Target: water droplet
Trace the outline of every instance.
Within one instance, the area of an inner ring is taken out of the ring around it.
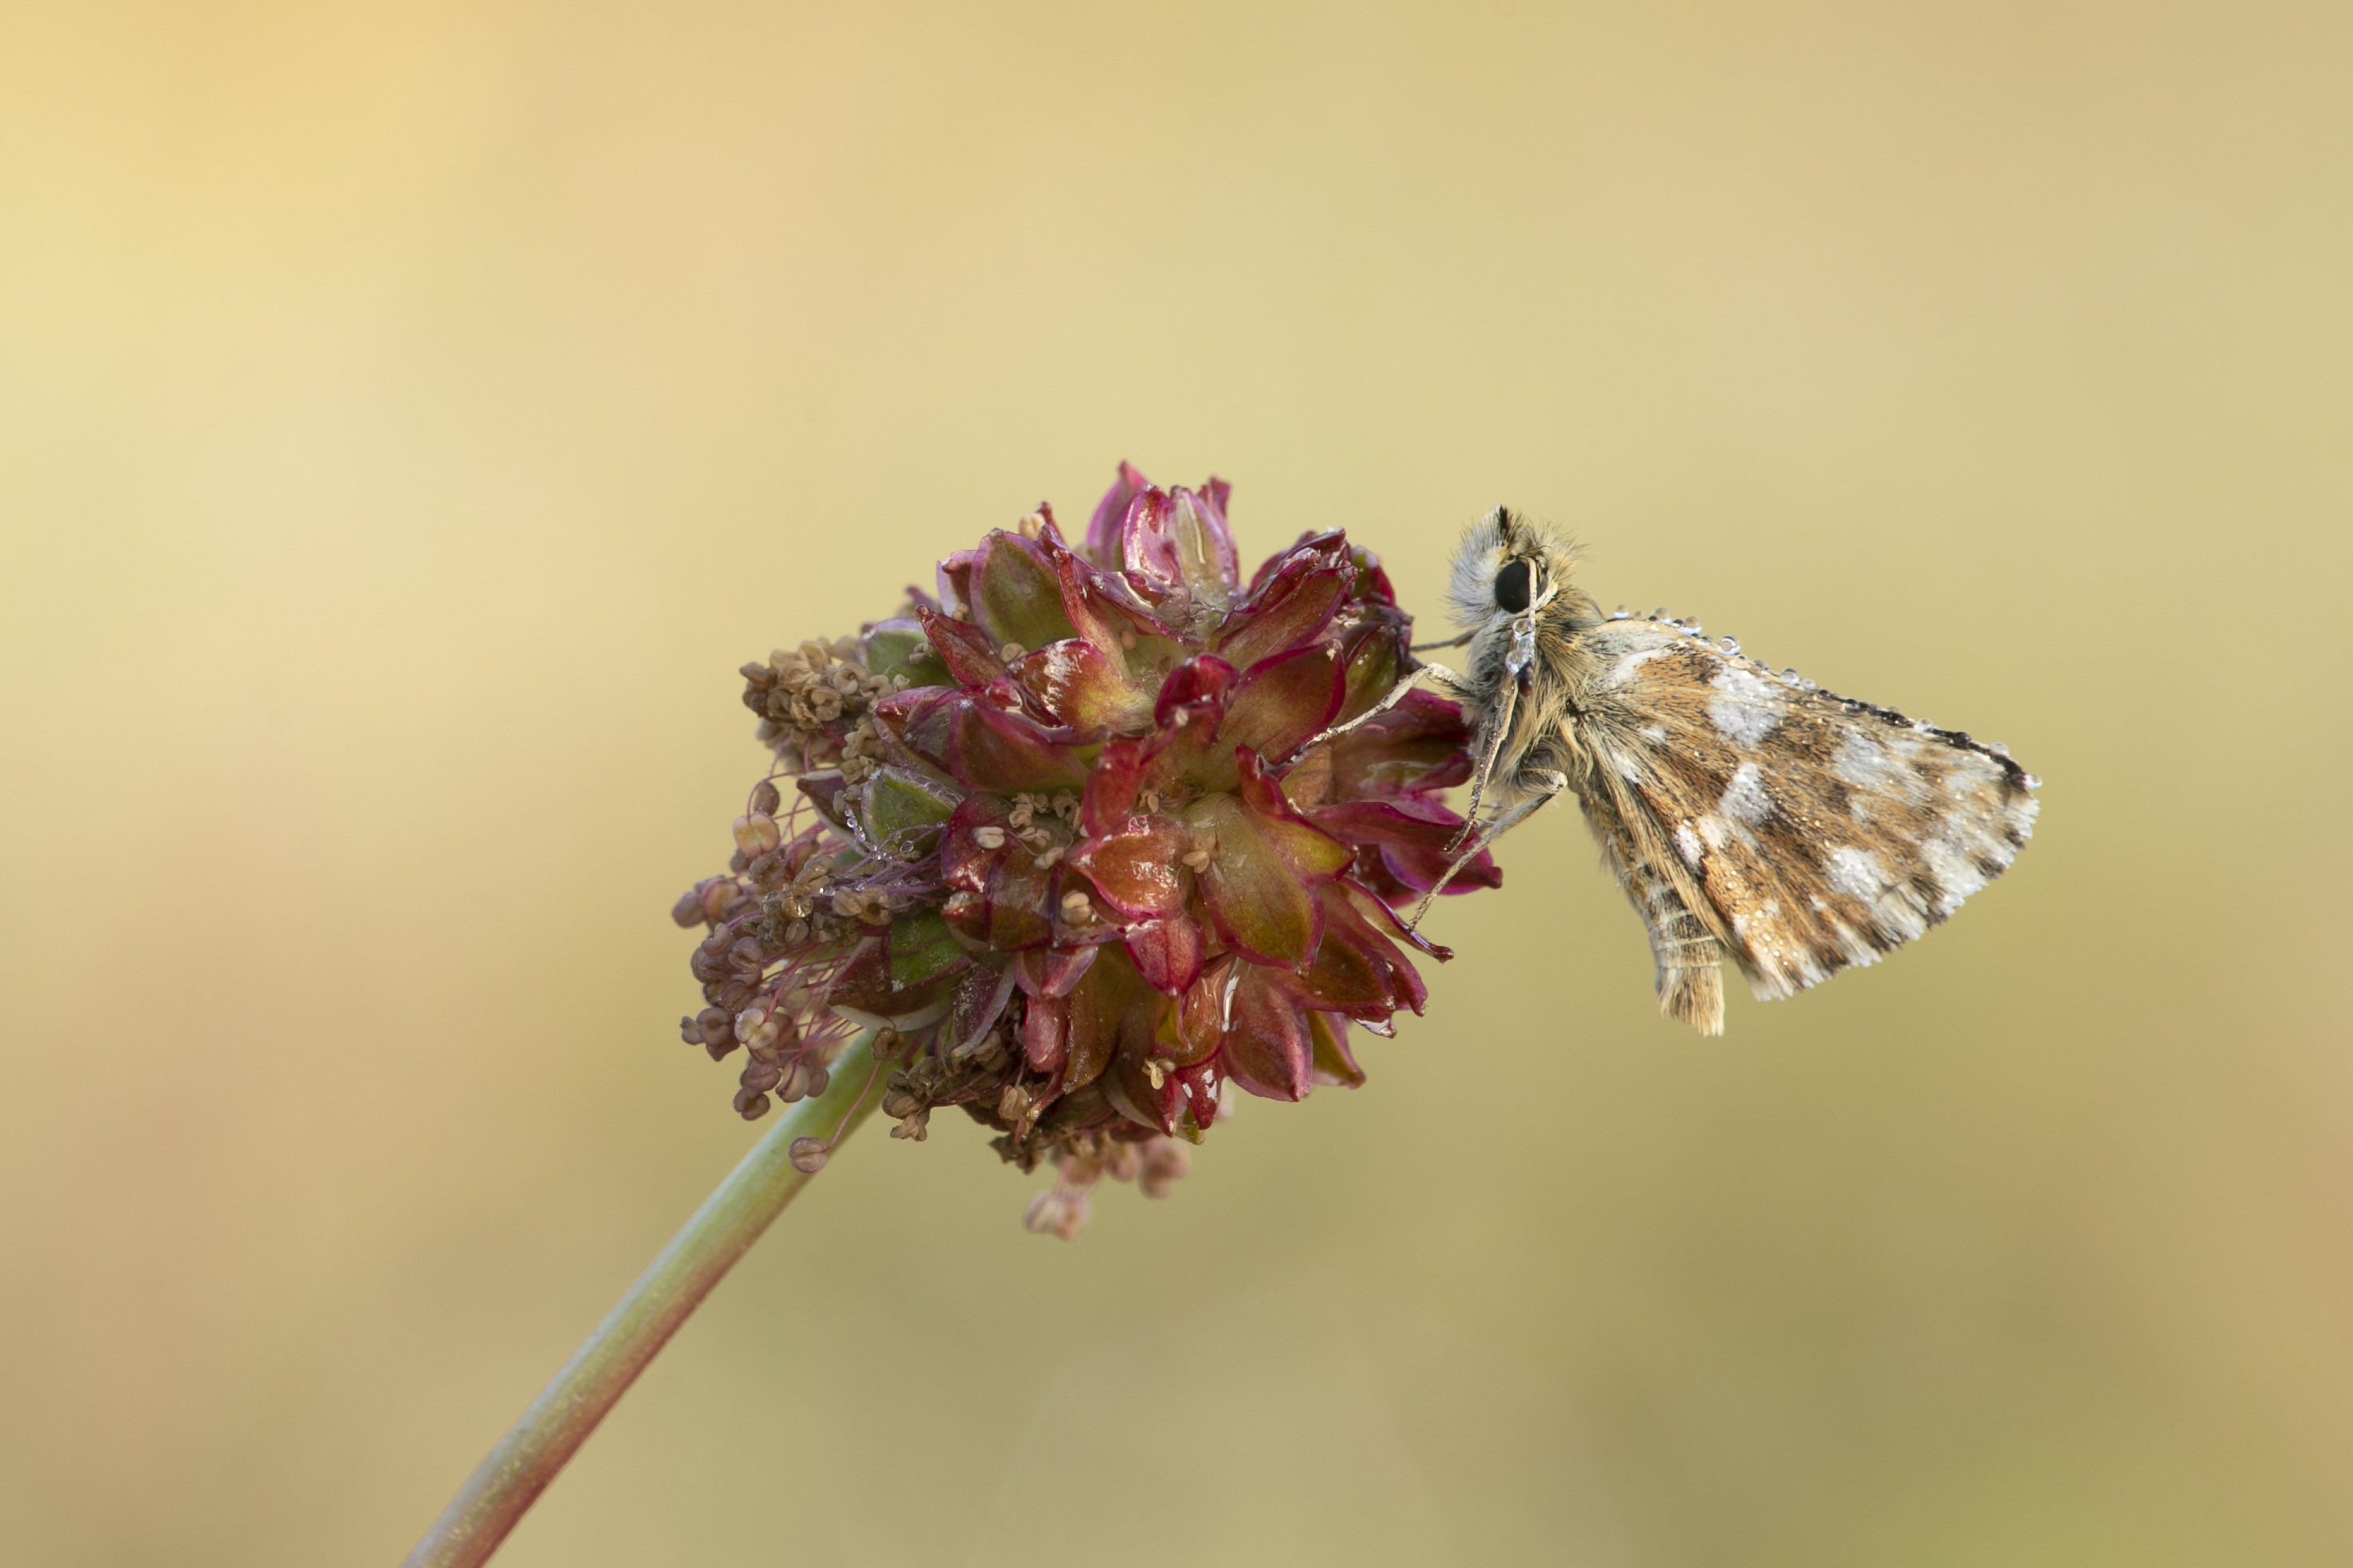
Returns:
[[[1801,679],[1794,668],[1785,668],[1779,674],[1785,683],[1794,686],[1799,685]]]
[[[1818,683],[1810,679],[1801,678],[1800,682],[1802,689],[1808,691],[1815,691],[1820,689]]]
[[[2029,789],[2036,789],[2041,787],[2042,782],[2038,776],[2028,773],[2024,777],[2024,783]]]
[[[1652,610],[1647,618],[1656,621],[1663,621],[1668,619],[1668,614],[1665,606],[1660,606]]]
[[[1612,620],[1621,620],[1629,618],[1629,610],[1627,605],[1621,603],[1615,607],[1611,616]]]
[[[2010,751],[2006,744],[2000,742],[1992,742],[1988,744],[1988,750],[1997,756],[2006,758],[2010,757]]]
[[[1719,645],[1723,650],[1728,654],[1736,655],[1740,652],[1740,645],[1737,637],[1726,636],[1719,639]]]

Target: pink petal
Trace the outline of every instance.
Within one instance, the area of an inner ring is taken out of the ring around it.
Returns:
[[[1115,569],[1123,563],[1122,527],[1136,497],[1152,488],[1149,480],[1131,464],[1122,460],[1115,481],[1100,500],[1092,516],[1085,541],[1086,556],[1099,566]]]

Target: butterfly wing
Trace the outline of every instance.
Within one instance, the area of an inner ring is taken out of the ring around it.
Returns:
[[[2031,832],[2037,808],[2031,778],[2013,761],[1968,738],[1787,679],[1665,622],[1609,621],[1577,633],[1562,650],[1586,777],[1576,781],[1614,868],[1651,931],[1663,1007],[1715,1033],[1688,969],[1702,960],[1693,925],[1733,955],[1760,999],[1783,997],[1921,936],[2009,866]],[[1692,1000],[1679,1007],[1671,983]]]

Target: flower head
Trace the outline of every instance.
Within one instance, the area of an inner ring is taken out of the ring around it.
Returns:
[[[1470,776],[1469,731],[1456,705],[1421,691],[1337,738],[1324,732],[1372,710],[1408,668],[1409,625],[1376,559],[1337,532],[1304,536],[1241,581],[1221,482],[1161,490],[1126,464],[1074,549],[1045,509],[939,563],[935,596],[912,589],[906,614],[744,667],[745,700],[776,761],[736,820],[731,867],[682,896],[674,917],[708,930],[691,962],[709,1005],[681,1030],[717,1059],[745,1051],[734,1106],[747,1120],[824,1086],[828,1063],[855,1028],[877,1027],[894,1136],[923,1139],[933,1110],[952,1105],[997,1130],[999,1153],[1026,1169],[1051,1158],[1061,1179],[1030,1211],[1031,1228],[1073,1235],[1100,1174],[1134,1178],[1158,1196],[1239,1089],[1279,1100],[1364,1079],[1347,1042],[1351,1024],[1387,1036],[1394,1015],[1426,1000],[1408,950],[1449,956],[1404,927],[1392,910],[1436,883],[1461,821],[1438,795]],[[1501,874],[1482,854],[1447,889],[1497,886]]]

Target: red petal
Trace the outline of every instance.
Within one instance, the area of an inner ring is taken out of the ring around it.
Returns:
[[[1228,1074],[1244,1089],[1261,1097],[1295,1101],[1303,1099],[1313,1086],[1313,1047],[1304,1010],[1274,985],[1258,965],[1247,965],[1234,998],[1231,1030],[1227,1034],[1219,1058]]]
[[[1324,729],[1339,708],[1343,692],[1338,664],[1329,647],[1312,647],[1281,654],[1259,663],[1239,682],[1228,702],[1226,719],[1219,733],[1221,742],[1248,746],[1263,757],[1282,759]]]
[[[906,765],[944,773],[947,767],[948,738],[953,719],[965,698],[961,689],[919,688],[881,698],[869,710],[894,759]]]
[[[1285,573],[1296,577],[1314,569],[1348,566],[1352,563],[1344,531],[1329,531],[1321,533],[1303,534],[1294,544],[1268,558],[1257,570],[1249,585],[1250,601],[1256,603],[1262,598],[1270,583]]]
[[[1072,849],[1069,863],[1086,875],[1118,912],[1132,919],[1163,918],[1183,910],[1187,896],[1186,875],[1179,859],[1188,846],[1182,826],[1167,816],[1131,816],[1118,833],[1092,838]]]
[[[1366,712],[1393,689],[1404,668],[1408,653],[1408,634],[1403,626],[1377,622],[1353,634],[1344,655],[1345,695],[1335,722],[1346,722]]]
[[[1001,644],[990,641],[985,631],[974,624],[925,609],[918,614],[927,637],[952,676],[965,687],[983,687],[1004,674],[1006,666],[997,654]]]
[[[1314,828],[1282,804],[1280,790],[1260,773],[1254,753],[1239,751],[1243,795],[1208,795],[1185,809],[1184,817],[1196,844],[1216,843],[1215,851],[1197,877],[1208,914],[1227,943],[1269,963],[1296,967],[1314,952],[1322,933],[1322,911],[1314,889],[1344,871],[1353,857],[1347,847]]]
[[[1063,606],[1060,574],[1042,544],[1010,532],[994,530],[982,543],[971,578],[971,616],[998,647],[1011,642],[1031,650],[1075,635]]]
[[[1376,843],[1442,849],[1451,844],[1461,825],[1461,818],[1441,804],[1422,796],[1408,796],[1394,800],[1348,800],[1313,808],[1307,815],[1316,825],[1335,837],[1355,844]]]
[[[941,850],[941,874],[949,892],[941,911],[949,923],[971,941],[1002,952],[1034,947],[1051,939],[1051,923],[1047,909],[1053,872],[1036,868],[1035,856],[1008,830],[1009,812],[1002,800],[976,795],[963,802],[951,817]],[[995,826],[1006,835],[997,848],[984,847],[974,835],[982,826]]]
[[[942,611],[957,616],[969,615],[972,601],[970,588],[971,574],[978,553],[976,550],[955,552],[938,563],[935,571],[935,584]]]
[[[1302,877],[1322,882],[1345,871],[1354,856],[1349,847],[1316,828],[1293,806],[1256,754],[1246,748],[1238,750],[1235,757],[1240,777],[1240,797],[1256,821],[1259,831],[1275,844]]]
[[[1098,836],[1118,831],[1134,810],[1145,773],[1147,757],[1144,743],[1116,740],[1105,744],[1089,778],[1082,798],[1082,821],[1089,834]]]
[[[1444,850],[1383,845],[1378,852],[1386,868],[1405,886],[1417,893],[1426,892],[1437,885],[1455,858],[1455,854]],[[1451,897],[1481,889],[1501,888],[1504,875],[1486,850],[1482,849],[1448,882],[1441,896]]]
[[[1172,638],[1177,634],[1159,619],[1124,577],[1097,570],[1072,555],[1064,554],[1057,563],[1064,610],[1078,635],[1108,653],[1127,647],[1122,632],[1133,633],[1135,638]]]
[[[1122,526],[1122,561],[1130,580],[1149,595],[1186,600],[1222,611],[1239,585],[1238,562],[1232,540],[1219,510],[1191,491],[1180,487],[1167,492],[1149,489],[1134,499]]]
[[[1215,646],[1219,655],[1241,668],[1312,641],[1326,627],[1346,596],[1350,574],[1343,568],[1326,568],[1297,574],[1280,574],[1250,607],[1229,622]]]
[[[1087,555],[1096,565],[1116,569],[1122,563],[1122,527],[1135,499],[1152,486],[1147,478],[1124,459],[1119,466],[1117,479],[1097,505],[1090,521],[1085,542]]]
[[[1027,1003],[1022,1043],[1026,1060],[1032,1070],[1042,1073],[1058,1073],[1066,1058],[1067,999],[1031,996]]]
[[[1032,949],[1021,953],[1017,961],[1018,982],[1026,994],[1056,998],[1068,996],[1092,966],[1099,951],[1097,945],[1074,947],[1050,947]]]
[[[1060,724],[1093,734],[1111,729],[1141,732],[1150,726],[1153,708],[1152,693],[1127,681],[1124,660],[1117,652],[1107,654],[1083,639],[1069,637],[1019,658],[1011,668],[1012,677],[1036,703]]]
[[[1206,1059],[1220,1047],[1226,1033],[1232,990],[1239,985],[1240,959],[1230,954],[1209,963],[1180,996],[1167,1032],[1175,1037],[1175,1045],[1165,1053],[1177,1063],[1187,1064]]]
[[[941,1026],[940,1043],[944,1051],[952,1051],[980,1037],[997,1023],[1010,999],[1015,986],[1014,963],[1000,956],[980,959],[959,979],[947,1016]]]
[[[1077,738],[1069,732],[1050,731],[1021,715],[1006,711],[985,701],[966,700],[950,722],[948,763],[956,779],[969,788],[1004,793],[1079,787],[1085,783],[1088,769],[1074,749]]]
[[[1223,1077],[1215,1061],[1178,1070],[1175,1079],[1183,1087],[1187,1103],[1187,1116],[1198,1131],[1206,1131],[1218,1119]]]
[[[1110,945],[1098,950],[1100,956],[1070,994],[1068,1001],[1067,1051],[1063,1088],[1066,1092],[1095,1080],[1116,1055],[1130,1050],[1139,1055],[1148,1050],[1160,1004],[1120,949]]]
[[[1236,668],[1221,658],[1206,655],[1193,658],[1168,673],[1155,702],[1155,721],[1164,727],[1171,724],[1177,709],[1210,704],[1212,717],[1221,716],[1225,700],[1234,686]]]
[[[1283,981],[1301,1001],[1320,1011],[1344,1013],[1375,1021],[1383,1021],[1401,1006],[1419,1014],[1427,998],[1426,989],[1403,952],[1354,910],[1345,893],[1336,887],[1324,892],[1324,934],[1311,963]]]
[[[1343,799],[1441,789],[1469,780],[1474,763],[1467,749],[1472,735],[1457,704],[1417,689],[1394,709],[1332,742],[1332,795]]]
[[[1155,991],[1176,995],[1194,984],[1201,972],[1206,942],[1197,921],[1181,914],[1164,919],[1148,920],[1128,927],[1123,933],[1125,947],[1142,976]]]

